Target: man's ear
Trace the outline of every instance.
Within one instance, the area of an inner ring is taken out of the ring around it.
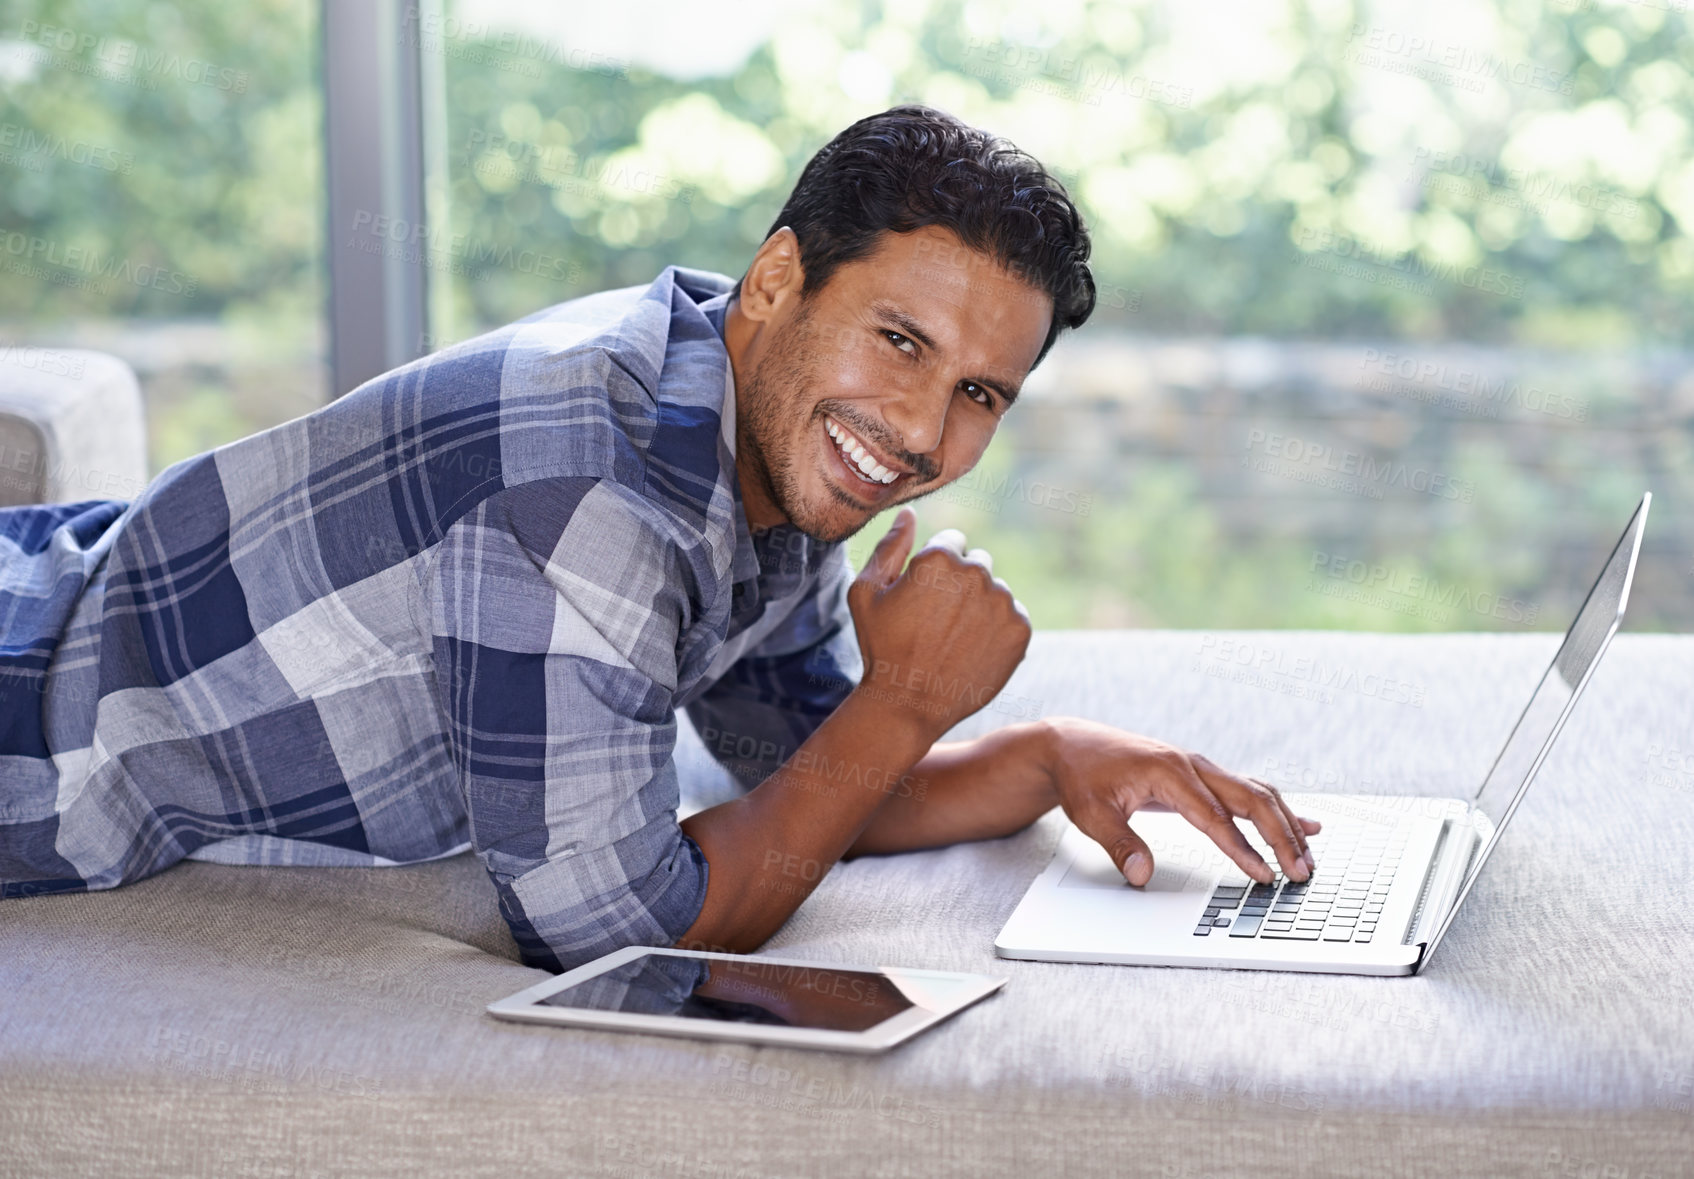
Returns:
[[[797,236],[791,228],[784,226],[774,231],[759,248],[741,283],[738,301],[741,314],[751,321],[762,322],[772,319],[793,299],[798,299],[804,279]]]

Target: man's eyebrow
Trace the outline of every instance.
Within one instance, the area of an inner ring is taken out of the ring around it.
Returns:
[[[914,318],[893,304],[883,300],[877,300],[870,305],[873,315],[892,323],[898,327],[901,333],[917,341],[929,349],[936,349],[933,340]]]
[[[912,316],[893,304],[882,299],[872,302],[870,309],[874,315],[893,325],[904,335],[933,350],[936,348],[932,338]],[[1009,408],[1015,402],[1021,389],[1021,385],[1009,386],[1004,382],[984,377],[971,376],[963,379],[993,390]]]

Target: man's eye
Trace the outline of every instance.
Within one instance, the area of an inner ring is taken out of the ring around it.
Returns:
[[[897,332],[885,328],[882,333],[894,343],[896,347],[910,355],[915,353],[915,346],[908,338]]]
[[[967,392],[967,396],[981,404],[992,408],[993,399],[986,389],[973,382],[965,382],[961,387]]]

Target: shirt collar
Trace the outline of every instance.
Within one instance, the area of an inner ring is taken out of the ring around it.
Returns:
[[[735,460],[736,434],[736,409],[734,372],[726,348],[724,354],[724,392],[720,417],[723,449],[727,457],[726,477],[732,491],[735,543],[730,575],[734,586],[732,613],[751,606],[758,601],[757,581],[760,571],[760,563],[746,518]],[[726,291],[701,303],[699,308],[723,342],[725,335],[725,322],[730,291]]]

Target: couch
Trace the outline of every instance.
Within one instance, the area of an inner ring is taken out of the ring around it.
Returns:
[[[1064,820],[1056,811],[1012,838],[840,864],[765,949],[785,956],[1005,973],[1005,990],[886,1055],[871,1058],[495,1022],[482,1008],[544,976],[520,964],[482,867],[469,855],[413,867],[367,870],[264,869],[187,863],[123,890],[0,903],[0,1175],[915,1176],[1572,1176],[1640,1179],[1694,1171],[1694,943],[1685,906],[1693,882],[1694,760],[1687,753],[1694,685],[1694,636],[1624,634],[1617,639],[1440,953],[1419,977],[1387,978],[1030,963],[995,959],[991,940],[1054,847]],[[1558,640],[1550,634],[1405,636],[1288,632],[1219,634],[1040,632],[1003,697],[955,730],[969,736],[1026,712],[1084,715],[1156,735],[1295,789],[1463,793],[1481,777]],[[1344,691],[1316,700],[1213,670],[1223,638],[1416,684],[1419,702]],[[691,807],[736,788],[686,729],[678,756]]]

